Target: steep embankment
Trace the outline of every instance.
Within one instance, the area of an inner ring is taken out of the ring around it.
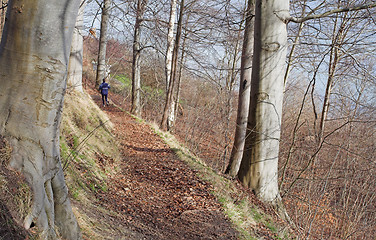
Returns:
[[[64,113],[61,130],[61,154],[74,211],[81,227],[84,239],[256,239],[261,237],[268,239],[288,238],[287,231],[280,230],[285,224],[279,222],[273,212],[265,207],[253,197],[251,193],[245,191],[235,182],[225,179],[208,168],[181,146],[170,134],[161,132],[156,128],[130,115],[113,104],[105,108],[95,105],[101,101],[97,93],[89,90],[90,95],[71,92],[66,95]],[[6,168],[6,157],[9,153],[6,143],[2,141],[1,150],[0,187],[0,236],[7,236],[3,239],[25,239],[33,232],[37,232],[35,228],[28,232],[22,230],[21,224],[30,202],[30,192],[20,176]]]

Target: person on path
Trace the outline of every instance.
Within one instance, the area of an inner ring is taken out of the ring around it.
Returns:
[[[107,83],[106,82],[106,78],[104,78],[102,83],[99,87],[100,93],[101,91],[103,105],[104,107],[106,103],[107,105],[107,107],[109,103],[108,102],[108,90],[110,89],[110,85]]]

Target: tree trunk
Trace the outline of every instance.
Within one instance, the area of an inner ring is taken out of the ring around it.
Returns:
[[[141,26],[145,9],[147,2],[146,0],[138,0],[136,18],[134,30],[133,55],[132,70],[132,100],[131,113],[137,116],[141,116],[141,105],[140,100],[141,86],[140,67],[141,69],[140,62],[140,57],[141,49],[140,38]]]
[[[79,10],[75,26],[73,33],[71,49],[69,61],[67,83],[68,87],[74,90],[79,92],[83,92],[82,83],[82,75],[83,53],[83,16],[85,5],[86,5],[85,0],[81,0],[81,4]]]
[[[230,158],[230,161],[225,173],[230,175],[231,177],[235,177],[238,173],[243,155],[245,142],[247,131],[247,123],[249,107],[250,97],[250,88],[252,68],[253,42],[254,18],[254,0],[248,0],[248,3],[246,17],[246,24],[245,28],[243,46],[241,64],[240,83],[238,105],[237,119],[236,126],[234,142]]]
[[[101,26],[100,33],[99,46],[98,59],[97,68],[96,83],[96,87],[97,89],[102,82],[102,81],[106,76],[106,58],[107,36],[107,31],[109,18],[110,14],[111,0],[104,0],[103,3],[101,19]]]
[[[73,30],[80,2],[79,0],[43,0],[25,1],[10,1],[4,31],[0,48],[0,80],[1,84],[0,93],[0,135],[4,136],[10,143],[12,147],[12,154],[9,166],[23,174],[30,185],[33,193],[33,201],[31,211],[25,219],[24,228],[29,229],[33,221],[42,231],[42,239],[56,238],[56,231],[65,239],[80,239],[80,230],[71,208],[60,160],[59,137],[59,130],[66,84],[67,67]]]
[[[6,0],[2,0],[1,2],[0,19],[0,37],[1,37],[3,30],[5,22],[6,13],[7,5],[8,1]]]
[[[168,92],[168,88],[171,76],[172,59],[173,55],[174,43],[174,29],[176,14],[176,8],[177,0],[171,0],[171,5],[169,23],[167,41],[167,47],[165,64],[166,64],[165,68],[166,74],[166,92]]]
[[[185,56],[185,49],[187,37],[187,33],[186,32],[183,38],[183,42],[181,48],[182,48],[181,52],[179,68],[177,79],[177,86],[175,102],[174,107],[174,112],[175,116],[174,117],[175,121],[176,121],[179,109],[180,96],[181,86],[182,75],[184,58]],[[187,17],[186,22],[188,22],[189,17]]]
[[[248,127],[244,154],[239,171],[238,176],[244,185],[249,187],[257,194],[259,198],[265,202],[277,203],[280,198],[278,187],[278,158],[281,127],[282,108],[284,85],[284,73],[287,45],[287,32],[286,25],[289,14],[289,0],[274,0],[268,1],[256,0],[255,13],[254,50],[252,75],[251,84],[251,94],[248,121]]]
[[[171,75],[166,96],[166,100],[164,109],[162,117],[161,129],[165,129],[169,130],[173,128],[175,120],[175,115],[174,111],[175,107],[174,95],[176,84],[176,79],[177,65],[179,52],[179,48],[182,30],[182,24],[184,9],[184,0],[181,0],[180,7],[179,17],[176,36],[175,37],[175,41],[171,66]]]
[[[337,66],[341,58],[340,49],[344,39],[346,36],[346,32],[345,30],[347,21],[343,19],[339,26],[337,26],[339,20],[338,16],[335,21],[333,32],[332,43],[330,51],[330,56],[327,83],[325,93],[322,110],[321,115],[320,123],[318,133],[318,138],[317,143],[320,144],[323,139],[325,128],[325,122],[329,111],[331,92],[332,94],[332,88],[334,83]]]

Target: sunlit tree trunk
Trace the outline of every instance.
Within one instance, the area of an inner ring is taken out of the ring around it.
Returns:
[[[238,176],[242,183],[246,186],[250,187],[259,197],[262,201],[274,203],[279,201],[280,197],[278,187],[278,157],[281,126],[285,63],[287,46],[287,31],[286,24],[289,17],[289,0],[276,0],[268,1],[256,0],[255,11],[254,52],[251,85],[251,94],[248,121],[248,131],[245,145],[245,149]]]
[[[225,173],[230,175],[231,177],[235,177],[238,173],[243,155],[246,136],[247,130],[247,124],[249,107],[250,95],[250,88],[252,68],[253,42],[254,18],[254,0],[248,0],[248,3],[246,17],[246,21],[243,44],[241,63],[240,83],[239,92],[238,105],[237,118],[234,142],[230,158],[230,161]]]
[[[79,10],[73,34],[72,41],[70,56],[69,60],[68,73],[67,81],[68,87],[76,91],[83,92],[82,84],[82,80],[83,48],[83,16],[85,5],[85,0],[81,0],[81,4]]]
[[[98,57],[97,68],[96,83],[96,87],[98,88],[106,74],[106,59],[107,37],[107,31],[110,14],[111,0],[104,0],[103,2],[101,20],[100,36],[99,41],[99,48]]]
[[[143,17],[147,2],[147,0],[138,0],[137,7],[136,18],[134,30],[133,52],[132,73],[132,101],[131,112],[137,116],[141,116],[141,104],[140,100],[141,88],[141,75],[140,77],[141,71],[140,61],[141,53],[141,38],[140,40],[141,32],[141,25],[143,21]]]
[[[65,239],[80,239],[80,230],[72,211],[65,182],[60,160],[59,139],[59,129],[66,85],[67,69],[73,30],[75,25],[80,0],[40,0],[24,1],[10,1],[3,35],[0,48],[0,134],[8,140],[12,147],[12,154],[9,166],[23,174],[29,184],[33,194],[33,200],[30,212],[25,219],[24,228],[29,229],[33,221],[43,232],[42,239],[53,239],[57,237],[56,231]]]
[[[174,30],[176,15],[176,5],[177,1],[175,0],[171,0],[171,5],[169,23],[168,28],[167,45],[166,58],[165,62],[166,66],[165,65],[166,77],[166,93],[168,90],[168,88],[171,76],[172,59],[173,55],[174,43]]]
[[[166,99],[165,106],[163,112],[161,126],[162,130],[163,129],[171,130],[173,128],[175,120],[175,112],[174,114],[175,106],[175,101],[174,96],[176,85],[177,66],[178,62],[179,48],[182,30],[182,24],[184,9],[184,0],[181,0],[180,5],[180,9],[178,23],[173,52],[171,70],[171,76],[166,95]]]

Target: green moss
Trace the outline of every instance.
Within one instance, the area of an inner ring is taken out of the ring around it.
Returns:
[[[253,216],[254,220],[258,222],[262,220],[262,216],[255,208],[251,208],[251,212]]]

